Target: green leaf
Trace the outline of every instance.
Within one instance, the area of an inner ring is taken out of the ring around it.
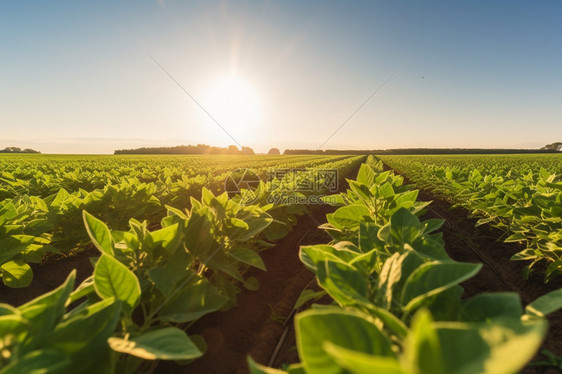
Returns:
[[[49,348],[30,352],[6,366],[1,371],[2,374],[19,374],[23,373],[30,374],[42,374],[46,373],[53,374],[65,374],[71,369],[70,360],[65,354],[59,351]]]
[[[48,343],[50,347],[52,347],[65,353],[72,361],[73,365],[80,365],[81,369],[90,365],[95,365],[99,364],[98,360],[109,352],[106,341],[114,331],[118,323],[121,309],[121,303],[112,298],[100,301],[72,314],[57,326]],[[91,354],[96,351],[96,355]]]
[[[158,230],[153,231],[148,234],[152,241],[152,245],[160,244],[164,249],[167,253],[171,254],[175,252],[181,242],[181,235],[179,231],[179,225],[176,223]]]
[[[519,242],[525,240],[526,240],[526,236],[524,234],[520,233],[517,233],[513,234],[504,240],[504,242],[508,243],[509,242]]]
[[[253,250],[241,247],[235,247],[228,252],[229,255],[233,257],[239,261],[249,265],[265,271],[266,269],[265,265],[262,259],[259,254],[254,251]]]
[[[206,279],[199,279],[188,285],[179,293],[170,300],[166,302],[159,313],[160,318],[165,321],[180,323],[193,321],[207,314],[218,310],[228,301],[227,297],[223,295],[212,285]]]
[[[329,342],[325,342],[323,349],[337,362],[337,364],[350,373],[359,374],[372,374],[376,373],[393,374],[408,374],[402,369],[398,360],[394,357],[378,356],[373,355],[347,349]]]
[[[343,229],[350,229],[358,228],[360,223],[366,221],[370,221],[370,209],[363,205],[354,204],[356,205],[349,205],[339,208],[332,214],[331,218],[331,222],[336,228]]]
[[[463,301],[462,312],[462,320],[468,322],[487,322],[495,318],[507,318],[520,319],[522,315],[522,309],[520,297],[517,293],[508,292],[502,293],[485,293],[479,294],[469,299]]]
[[[368,354],[390,357],[394,357],[390,342],[384,333],[380,331],[367,315],[355,312],[334,308],[327,308],[316,310],[309,310],[299,314],[295,318],[296,337],[298,350],[307,374],[338,374],[344,372],[325,348],[330,343],[351,350]]]
[[[401,338],[405,338],[407,334],[408,329],[406,325],[397,317],[390,312],[373,304],[367,304],[369,305],[364,305],[368,310],[371,315],[379,319],[384,323],[385,327],[392,331],[396,335]]]
[[[75,302],[76,301],[83,297],[95,292],[93,276],[90,276],[83,281],[71,294],[69,298],[69,303]]]
[[[318,300],[326,295],[326,292],[322,290],[320,291],[314,291],[310,289],[306,289],[301,292],[301,293],[294,306],[294,309],[298,309],[310,301],[314,300]]]
[[[412,329],[409,334],[405,346],[405,361],[409,368],[408,372],[423,374],[444,374],[443,359],[439,339],[436,331],[432,326],[432,319],[430,313],[426,310],[422,310],[414,316],[412,324]]]
[[[114,351],[124,353],[147,360],[185,360],[194,359],[204,355],[183,330],[173,327],[166,327],[146,332],[141,335],[127,340],[122,338],[112,337],[108,339],[108,343]]]
[[[489,324],[440,323],[435,324],[441,345],[443,361],[446,373],[457,374],[472,374],[476,373],[491,374],[513,374],[519,372],[536,353],[547,331],[547,324],[545,320],[541,319],[525,322],[510,319]]]
[[[131,311],[137,306],[140,300],[141,292],[139,281],[133,272],[120,262],[111,256],[104,253],[98,260],[95,266],[94,273],[94,286],[97,293],[102,299],[115,298],[124,302],[129,307]]]
[[[345,256],[341,257],[350,257],[346,260],[352,261],[353,257],[351,257],[347,251],[338,251],[335,247],[328,245],[312,245],[310,246],[303,246],[300,248],[299,255],[301,261],[310,271],[315,272],[317,271],[317,264],[324,261],[328,259],[333,261],[337,261],[348,262],[343,260],[336,254],[339,252]]]
[[[31,268],[28,264],[23,261],[19,260],[13,260],[5,263],[1,266],[3,282],[9,287],[16,288],[21,288],[29,286],[31,284],[33,277],[33,273]]]
[[[245,288],[251,291],[255,291],[259,289],[259,282],[257,278],[253,277],[250,277],[246,279],[243,284]]]
[[[371,186],[373,183],[376,173],[369,165],[365,164],[361,164],[356,180],[357,182],[367,186]]]
[[[2,237],[0,241],[0,264],[1,264],[11,259],[15,256],[23,252],[34,242],[35,238],[29,235],[12,235],[7,237]]]
[[[33,338],[33,346],[40,346],[53,330],[58,322],[62,320],[65,312],[65,305],[73,289],[77,271],[73,270],[69,275],[63,284],[56,289],[52,291],[42,295],[18,308],[20,310],[23,317],[29,320],[34,339]]]
[[[329,293],[331,297],[341,305],[354,305],[362,301],[367,303],[368,291],[367,280],[353,267],[342,262],[338,262],[327,260],[323,263],[319,263],[317,270],[317,277],[319,285]]]
[[[558,289],[550,292],[538,298],[528,305],[526,306],[525,310],[527,314],[540,317],[544,317],[562,308],[562,289]]]
[[[250,219],[244,222],[249,226],[247,231],[242,235],[237,239],[241,241],[246,241],[252,239],[268,227],[273,221],[273,220],[268,214],[264,214],[264,217]]]
[[[265,366],[257,363],[249,356],[247,358],[247,363],[250,373],[251,374],[287,374],[287,372],[285,371],[280,370],[268,367]]]
[[[443,261],[441,262],[430,262],[422,265],[409,276],[402,291],[401,301],[407,310],[412,310],[420,304],[424,299],[437,294],[470,278],[476,274],[482,266],[481,264],[463,263],[452,261]]]
[[[390,219],[390,230],[391,236],[395,242],[401,245],[406,244],[412,244],[414,240],[418,237],[421,232],[422,226],[418,218],[414,214],[403,208],[401,208],[393,214]]]
[[[94,245],[102,252],[110,255],[114,254],[113,244],[113,240],[109,229],[105,223],[98,219],[84,210],[83,213],[83,218],[86,229]]]
[[[173,290],[176,284],[193,272],[187,269],[189,268],[192,260],[192,257],[182,248],[178,248],[171,256],[167,257],[165,263],[151,269],[147,272],[149,279],[153,282],[155,287],[165,296],[170,294]]]

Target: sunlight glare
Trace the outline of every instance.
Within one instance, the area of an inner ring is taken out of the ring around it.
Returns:
[[[204,103],[205,107],[216,120],[239,141],[247,144],[258,138],[260,127],[262,123],[262,112],[261,103],[258,95],[254,88],[250,85],[241,77],[236,74],[230,74],[221,77],[210,84],[208,89],[204,98]],[[208,123],[207,127],[213,134],[216,140],[217,125]]]

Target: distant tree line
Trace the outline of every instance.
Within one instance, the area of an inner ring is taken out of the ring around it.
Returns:
[[[2,150],[0,150],[0,153],[33,153],[37,154],[41,153],[41,152],[28,148],[22,150],[21,148],[17,147],[7,147]]]
[[[554,143],[545,145],[545,146],[540,149],[542,150],[561,151],[562,151],[562,142],[556,142]]]
[[[203,144],[196,145],[184,145],[168,147],[145,147],[134,149],[129,149],[115,150],[113,154],[215,154],[238,155],[246,154],[253,155],[255,154],[252,148],[248,147],[243,147],[240,149],[234,145],[231,145],[227,147],[216,147]]]
[[[296,149],[288,149],[284,151],[284,155],[304,155],[311,154],[320,155],[369,154],[392,155],[436,154],[515,154],[538,153],[551,153],[556,152],[556,149],[545,149],[544,147],[540,149],[490,149],[468,148],[407,148],[363,150],[318,150]],[[557,144],[562,144],[562,143],[554,143]]]

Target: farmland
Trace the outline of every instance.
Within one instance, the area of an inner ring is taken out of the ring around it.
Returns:
[[[519,373],[542,347],[559,355],[561,293],[559,289],[562,201],[560,155],[441,156],[347,156],[109,156],[4,155],[0,157],[0,266],[2,270],[0,373],[45,372],[147,372],[358,373]],[[526,261],[522,272],[494,273],[499,263],[508,268],[510,259]],[[485,247],[493,259],[462,251],[455,237],[480,250]],[[460,224],[450,212],[451,203],[463,208]],[[491,237],[472,239],[474,225]],[[502,245],[515,252],[508,256],[493,249]],[[309,203],[317,194],[331,204]]]
[[[562,273],[562,197],[562,158],[559,154],[545,155],[454,156],[440,157],[435,156],[393,157],[386,156],[382,158],[388,165],[403,172],[419,185],[452,202],[467,209],[471,215],[478,218],[477,225],[490,224],[506,233],[501,238],[506,242],[518,242],[524,244],[524,249],[512,257],[513,260],[526,261],[525,278],[536,267],[542,266],[546,283]]]

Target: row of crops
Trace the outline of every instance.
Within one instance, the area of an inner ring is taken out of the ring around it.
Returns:
[[[0,197],[0,275],[4,284],[11,287],[26,287],[31,283],[33,276],[30,263],[41,263],[46,256],[53,254],[68,255],[89,245],[90,240],[82,223],[82,212],[87,211],[115,229],[128,230],[130,218],[140,221],[147,221],[149,226],[157,225],[172,208],[178,209],[191,208],[193,197],[200,198],[205,187],[216,193],[224,191],[225,179],[235,169],[251,170],[264,181],[268,181],[269,170],[299,170],[269,181],[286,185],[309,179],[310,170],[317,168],[341,170],[343,174],[365,157],[331,156],[253,157],[245,156],[164,156],[156,157],[140,156],[89,156],[79,158],[75,156],[25,156],[1,156]],[[275,240],[285,235],[292,227],[282,220],[271,225],[276,231],[270,229],[266,239]],[[279,204],[268,209],[279,210]]]
[[[116,229],[82,208],[79,224],[101,255],[93,260],[93,274],[80,284],[75,284],[76,275],[73,271],[60,287],[16,308],[7,304],[0,304],[0,373],[30,373],[37,372],[60,373],[117,373],[151,372],[158,360],[171,360],[185,364],[204,355],[206,344],[200,336],[189,336],[186,332],[190,325],[206,314],[232,308],[242,287],[252,290],[259,286],[255,278],[245,276],[249,267],[266,270],[259,253],[272,246],[272,242],[285,236],[296,222],[296,217],[305,210],[302,205],[270,204],[268,197],[284,189],[299,194],[298,184],[312,177],[307,170],[287,175],[280,181],[261,182],[257,187],[230,198],[226,192],[216,194],[206,187],[202,187],[200,200],[189,195],[189,208],[180,209],[166,205],[166,213],[158,226],[130,217],[127,230]],[[18,285],[28,275],[14,270],[8,264],[24,265],[29,248],[3,264],[3,279],[5,283]],[[340,157],[318,162],[324,168],[334,168],[346,173],[353,169],[363,157]],[[1,226],[7,236],[2,238],[3,248],[11,249],[10,240],[24,239],[27,234],[15,234],[13,222]],[[24,220],[19,229],[24,231],[33,225]],[[39,220],[37,212],[30,212],[26,219]],[[45,204],[49,207],[51,202],[47,196]]]
[[[300,258],[304,265],[315,274],[318,283],[334,302],[330,305],[315,305],[295,317],[296,343],[301,363],[291,365],[284,370],[268,368],[248,359],[252,374],[348,373],[365,374],[375,373],[422,374],[491,373],[495,374],[516,373],[534,356],[547,331],[546,315],[562,307],[562,290],[554,291],[523,307],[518,293],[483,293],[467,298],[463,297],[463,289],[459,284],[477,274],[482,265],[454,261],[446,254],[441,233],[435,233],[445,221],[435,219],[419,220],[428,204],[416,201],[418,192],[403,184],[403,178],[390,171],[382,171],[382,165],[371,160],[370,165],[362,165],[356,180],[349,182],[349,191],[338,196],[341,207],[327,217],[328,223],[323,226],[333,237],[333,243],[300,247]]]
[[[475,217],[479,219],[477,225],[490,224],[502,230],[505,234],[503,238],[504,242],[518,242],[524,244],[524,249],[513,256],[512,260],[527,261],[525,277],[539,265],[547,282],[562,274],[562,178],[562,154],[550,154],[548,155],[496,155],[492,157],[479,155],[451,156],[381,156],[382,160],[391,167],[404,173],[421,187],[432,191],[437,195],[465,208]]]

